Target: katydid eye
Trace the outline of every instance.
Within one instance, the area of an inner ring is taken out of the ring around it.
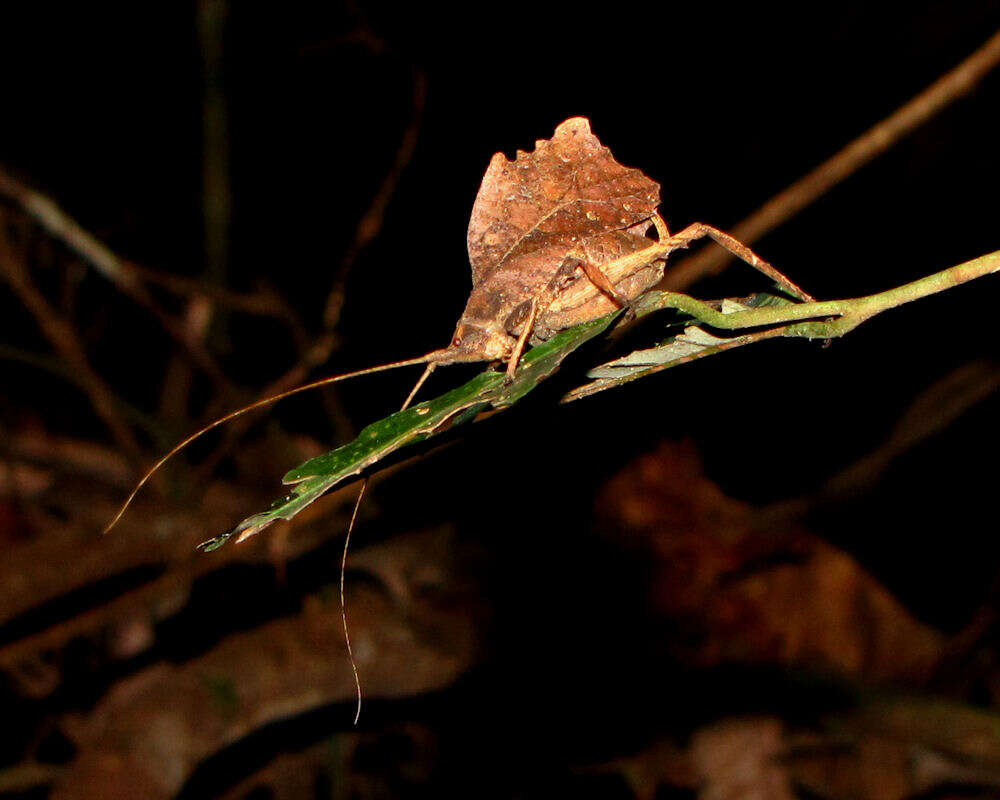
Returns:
[[[452,346],[457,347],[461,345],[462,341],[462,337],[460,336],[455,336],[452,341]]]

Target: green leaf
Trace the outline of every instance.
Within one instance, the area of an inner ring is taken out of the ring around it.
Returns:
[[[740,301],[741,304],[748,308],[777,307],[801,304],[801,300],[783,295],[777,295],[766,293],[757,293]]]
[[[655,348],[637,350],[626,356],[606,363],[588,371],[587,376],[594,379],[617,379],[643,372],[650,367],[656,366],[664,368],[682,363],[708,350],[717,350],[721,346],[731,342],[731,338],[718,337],[708,333],[698,326],[688,326],[681,333],[671,337]]]
[[[738,344],[749,343],[749,339],[744,342],[745,336],[720,337],[710,333],[698,326],[689,324],[679,333],[669,336],[656,347],[634,351],[630,354],[606,363],[590,370],[587,374],[588,378],[617,380],[642,373],[653,367],[658,367],[657,371],[722,351]],[[762,293],[739,299],[723,299],[719,304],[719,309],[724,315],[757,308],[793,305],[797,302],[775,295]],[[677,322],[668,325],[668,330],[676,328]]]
[[[641,317],[669,310],[673,314],[664,329],[671,334],[655,347],[639,350],[591,369],[587,374],[591,382],[575,389],[564,396],[563,401],[568,402],[592,395],[685,363],[779,335],[784,335],[780,329],[762,330],[728,336],[719,336],[704,329],[712,326],[700,321],[694,316],[700,306],[711,308],[714,314],[731,314],[765,308],[793,306],[798,305],[800,301],[766,293],[759,293],[746,298],[726,299],[710,304],[701,304],[696,300],[691,312],[683,311],[674,306],[659,306],[661,293],[652,291],[642,296],[636,306],[637,316]],[[691,299],[683,295],[672,294],[674,298]],[[682,330],[675,332],[682,325]]]
[[[257,533],[279,519],[288,520],[346,478],[357,474],[404,446],[426,439],[455,425],[472,421],[486,408],[504,409],[512,406],[554,372],[568,355],[589,340],[605,331],[620,314],[616,312],[561,332],[526,353],[512,382],[506,383],[504,373],[491,370],[481,373],[465,384],[438,397],[393,414],[364,428],[355,440],[332,451],[309,460],[287,473],[283,479],[284,483],[293,485],[291,492],[276,502],[266,511],[247,518],[231,530],[201,544],[200,549],[207,552],[217,549],[234,536],[240,541]]]

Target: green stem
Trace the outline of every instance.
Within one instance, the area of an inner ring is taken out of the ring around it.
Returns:
[[[736,336],[715,347],[708,347],[688,355],[624,374],[620,377],[597,379],[568,393],[562,402],[570,402],[647,376],[681,364],[751,343],[779,337],[798,337],[814,339],[827,339],[840,337],[878,313],[983,276],[1000,271],[1000,250],[890,290],[856,299],[802,303],[748,309],[725,313],[708,304],[685,295],[671,292],[649,292],[636,305],[636,314],[641,317],[660,309],[671,308],[679,310],[709,326],[728,330],[758,328],[764,329]]]
[[[896,288],[864,298],[860,298],[857,302],[863,304],[867,303],[872,309],[866,316],[871,316],[882,311],[940,292],[977,278],[1000,271],[1000,251],[996,251]]]
[[[703,302],[682,294],[665,292],[651,294],[637,311],[640,316],[665,308],[672,308],[682,311],[715,328],[732,330],[829,317],[842,318],[825,323],[793,326],[785,335],[824,338],[842,335],[876,314],[889,309],[942,291],[977,278],[1000,271],[1000,250],[890,290],[871,295],[853,299],[813,302],[724,313]]]

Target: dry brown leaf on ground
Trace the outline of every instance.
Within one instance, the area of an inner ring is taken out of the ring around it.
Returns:
[[[284,523],[285,534],[254,546],[235,548],[205,556],[194,549],[206,530],[215,530],[258,501],[255,487],[215,480],[205,489],[205,501],[198,510],[185,509],[152,493],[138,498],[136,511],[113,536],[98,537],[95,532],[114,504],[109,492],[97,491],[87,476],[74,473],[59,476],[58,489],[18,506],[22,516],[37,523],[30,535],[18,537],[0,564],[0,626],[6,626],[7,637],[0,640],[0,670],[23,677],[29,675],[21,668],[60,651],[71,641],[83,636],[113,660],[130,657],[151,644],[152,627],[185,606],[192,581],[234,563],[274,563],[279,570],[285,560],[293,559],[340,532],[353,496],[353,488],[334,491],[291,523]],[[59,441],[59,454],[89,453],[88,447]],[[64,596],[75,600],[57,606],[58,617],[45,610]],[[37,697],[40,685],[18,682]],[[98,452],[88,455],[88,463],[104,463]],[[117,586],[113,594],[104,589]]]
[[[638,800],[655,800],[662,786],[690,790],[697,786],[697,778],[691,756],[690,749],[670,740],[659,740],[648,745],[640,751],[603,764],[581,770],[603,774],[620,773]]]
[[[653,607],[674,623],[685,638],[676,645],[683,658],[701,665],[743,661],[832,668],[859,679],[919,682],[925,680],[942,652],[943,640],[939,633],[915,619],[906,609],[850,556],[794,525],[777,530],[765,525],[750,505],[727,497],[702,472],[700,461],[692,446],[664,444],[657,450],[641,457],[608,483],[598,499],[598,511],[609,527],[655,557],[654,575],[648,590]]]
[[[424,792],[438,762],[440,741],[432,728],[417,722],[388,723],[382,730],[337,733],[298,752],[282,752],[220,796],[217,800],[245,800],[265,793],[269,800],[300,800],[317,796],[345,798],[390,798]],[[382,762],[378,756],[387,749],[391,751],[389,764]],[[328,781],[331,785],[332,796],[319,790]]]
[[[990,711],[941,699],[900,695],[869,695],[861,692],[859,705],[824,720],[821,732],[794,732],[786,736],[782,761],[796,785],[829,800],[899,800],[916,797],[948,797],[949,788],[964,797],[994,796],[1000,785],[1000,739],[997,735],[1000,718]]]
[[[258,728],[332,703],[352,701],[356,690],[343,639],[339,604],[335,592],[309,599],[301,615],[268,623],[251,631],[232,636],[207,653],[180,665],[159,664],[123,681],[104,697],[84,724],[79,735],[80,751],[52,793],[59,800],[118,797],[169,798],[177,794],[200,762]],[[478,656],[482,606],[475,598],[444,592],[411,592],[409,603],[366,585],[357,585],[347,593],[355,655],[365,677],[365,694],[372,698],[400,698],[444,688],[465,672]],[[414,573],[414,565],[396,561],[397,571]],[[415,557],[426,550],[410,548]]]
[[[697,727],[686,745],[670,740],[654,741],[637,752],[596,768],[601,774],[620,773],[639,800],[648,800],[660,796],[664,788],[695,791],[702,800],[808,797],[820,800],[904,800],[919,797],[950,798],[949,789],[962,797],[994,797],[1000,786],[1000,742],[995,735],[997,716],[970,706],[904,696],[867,697],[860,691],[858,705],[803,729],[795,722],[768,715],[726,717]]]
[[[691,755],[699,783],[698,795],[701,800],[795,800],[789,776],[777,759],[782,750],[783,726],[779,719],[765,718],[727,720],[699,730],[692,739]]]

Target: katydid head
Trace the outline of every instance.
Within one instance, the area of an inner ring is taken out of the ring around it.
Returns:
[[[477,321],[467,322],[463,320],[459,323],[449,347],[443,351],[440,360],[453,362],[466,361],[490,361],[504,359],[511,353],[511,338],[506,332],[497,329],[495,323],[481,323]]]

